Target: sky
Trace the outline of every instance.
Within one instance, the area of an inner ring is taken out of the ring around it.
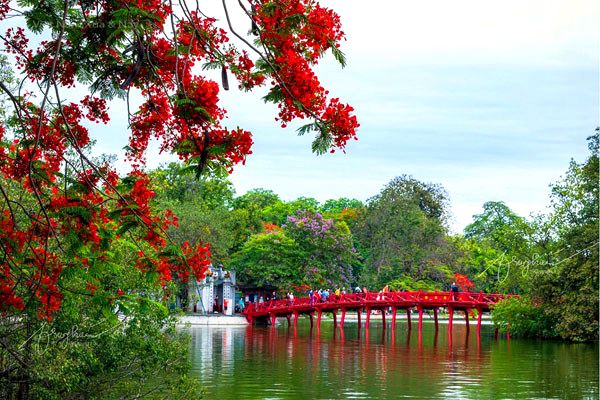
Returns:
[[[366,200],[377,193],[395,176],[407,174],[422,181],[442,184],[449,194],[452,219],[450,224],[452,232],[461,232],[486,201],[502,201],[522,216],[544,211],[548,203],[549,185],[564,175],[571,157],[582,162],[588,154],[586,139],[599,124],[599,104],[600,6],[593,1],[508,0],[502,1],[385,1],[331,0],[321,2],[340,14],[347,37],[341,48],[346,54],[349,64],[343,70],[331,56],[326,57],[317,69],[321,82],[335,96],[355,107],[360,124],[359,140],[348,145],[346,152],[317,156],[311,153],[311,136],[297,136],[295,129],[300,123],[282,130],[275,120],[277,109],[260,101],[261,92],[247,94],[233,89],[222,93],[222,104],[228,111],[227,126],[240,126],[253,132],[255,144],[245,166],[238,166],[230,177],[238,195],[259,187],[273,190],[285,201],[301,196],[313,197],[321,201],[331,198],[348,197]],[[115,153],[127,143],[118,119],[98,134],[99,152]],[[147,166],[154,167],[169,160],[167,156],[151,156]],[[218,19],[224,16],[219,8],[207,10]]]

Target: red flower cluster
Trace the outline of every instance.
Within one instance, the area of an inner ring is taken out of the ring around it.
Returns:
[[[263,222],[263,227],[265,231],[269,233],[274,232],[281,231],[282,229],[281,227],[276,224],[275,224],[268,222]]]
[[[261,27],[260,36],[262,41],[275,56],[273,76],[276,82],[270,93],[272,98],[284,97],[278,105],[282,128],[295,118],[316,118],[320,120],[321,126],[327,129],[326,134],[332,135],[334,146],[343,150],[349,139],[356,137],[356,131],[359,126],[356,117],[352,115],[353,107],[340,104],[338,99],[333,99],[327,104],[327,91],[322,87],[311,66],[316,64],[325,51],[333,47],[337,49],[338,43],[344,36],[341,27],[339,16],[332,11],[322,7],[312,0],[289,0],[277,2],[266,0],[259,0],[255,6],[255,21]]]
[[[11,97],[12,112],[0,127],[0,173],[10,189],[24,188],[30,206],[3,198],[4,211],[0,216],[0,247],[3,257],[0,266],[0,313],[9,313],[27,309],[38,313],[39,317],[50,319],[60,307],[62,295],[57,287],[63,270],[73,268],[87,275],[95,264],[109,261],[111,244],[127,235],[140,249],[136,267],[145,272],[157,272],[161,282],[202,278],[210,263],[209,245],[185,243],[180,247],[169,243],[166,229],[177,224],[177,218],[170,212],[155,214],[151,202],[155,194],[142,168],[150,139],[158,140],[162,151],[176,153],[185,162],[223,166],[231,171],[236,164],[245,162],[254,141],[249,131],[224,127],[225,110],[219,105],[219,84],[201,74],[201,66],[220,70],[226,90],[228,74],[238,79],[239,87],[248,90],[272,80],[269,99],[279,105],[279,117],[283,126],[296,118],[312,118],[332,139],[333,147],[343,148],[359,127],[351,107],[328,97],[312,69],[326,50],[335,50],[343,36],[338,15],[312,0],[252,0],[249,13],[263,53],[259,59],[252,60],[247,52],[234,46],[216,20],[191,9],[172,10],[169,0],[98,0],[79,2],[70,11],[64,29],[54,19],[61,12],[49,13],[36,29],[53,39],[41,42],[36,50],[30,47],[28,38],[36,35],[22,27],[9,28],[4,35],[4,46],[20,78],[32,80],[44,96],[23,92]],[[105,98],[122,95],[131,90],[142,94],[143,102],[131,117],[128,158],[134,170],[122,179],[108,165],[92,165],[86,152],[90,145],[89,123],[108,123],[109,117]],[[78,79],[92,84],[100,97],[86,96],[78,102],[60,91],[76,85]],[[28,2],[28,9],[15,12],[33,18],[59,6],[42,2]],[[80,281],[90,295],[98,296],[100,292],[93,277],[84,276]],[[0,0],[0,21],[10,12],[8,0]]]
[[[86,95],[81,102],[87,112],[85,116],[89,121],[96,122],[103,122],[104,124],[108,123],[110,119],[108,115],[106,104],[105,100],[97,97],[93,97]]]
[[[9,28],[5,33],[5,39],[4,45],[7,53],[15,55],[15,62],[19,68],[23,68],[27,67],[27,63],[31,60],[33,52],[28,47],[29,40],[26,36],[25,29],[21,27],[17,27],[16,30]],[[2,15],[2,5],[0,5],[0,20]]]
[[[181,122],[185,122],[189,126],[205,126],[224,117],[224,111],[218,107],[218,97],[219,87],[216,82],[208,80],[198,77],[186,87],[185,92],[180,92],[174,108],[173,113]]]
[[[214,61],[212,54],[214,49],[218,49],[224,44],[228,42],[229,38],[224,30],[215,26],[216,19],[205,17],[200,15],[195,11],[191,11],[189,20],[181,20],[178,24],[177,40],[184,50],[190,55],[201,58],[207,56]]]
[[[10,268],[7,264],[0,267],[0,312],[4,313],[12,309],[23,310],[25,306],[23,299],[17,295],[16,296],[15,290],[16,284],[14,280],[10,278]]]
[[[167,17],[171,14],[172,10],[168,1],[160,0],[121,0],[118,2],[119,8],[132,9],[132,8],[142,10],[153,17],[143,20],[146,22],[152,22],[155,29],[160,29],[165,22]],[[139,14],[131,12],[134,16]]]
[[[209,245],[199,244],[193,248],[187,241],[180,248],[182,257],[175,257],[166,253],[156,258],[150,258],[140,251],[138,254],[138,260],[135,267],[145,273],[152,271],[157,272],[160,278],[161,283],[166,283],[171,281],[175,275],[180,282],[188,282],[190,274],[198,281],[204,278],[205,273],[210,265],[210,257],[211,255]]]
[[[185,242],[182,247],[183,254],[185,259],[185,263],[190,268],[178,268],[177,272],[181,281],[187,282],[189,278],[189,273],[191,272],[195,279],[198,281],[204,278],[206,272],[210,264],[209,260],[211,255],[210,250],[208,245],[202,245],[200,244],[193,248],[188,242]]]
[[[246,90],[250,90],[256,86],[262,85],[266,78],[264,73],[254,70],[255,64],[249,57],[245,50],[238,56],[236,61],[234,53],[231,55],[232,63],[231,69],[240,83],[238,88]]]
[[[470,289],[474,287],[474,285],[472,281],[465,275],[457,273],[455,273],[453,277],[453,278],[457,285],[461,290],[462,291],[468,292],[469,290]]]
[[[70,46],[68,41],[60,42],[55,40],[51,41],[42,41],[35,55],[28,57],[26,67],[31,81],[43,81],[53,75],[60,85],[67,87],[74,87],[75,83],[76,65],[74,60],[66,59],[56,55],[57,53],[68,51]],[[31,54],[29,50],[24,54]]]
[[[336,147],[343,149],[349,139],[356,139],[356,131],[359,126],[356,116],[352,115],[353,109],[350,105],[341,104],[337,98],[333,98],[321,116],[322,121],[327,125],[328,130],[331,134],[334,140]]]
[[[34,259],[33,263],[36,270],[33,277],[28,283],[34,290],[36,296],[40,303],[38,314],[38,318],[52,319],[52,314],[60,308],[61,301],[63,296],[59,291],[56,285],[60,275],[62,268],[57,255],[49,252],[42,248],[35,248],[33,251]]]
[[[8,12],[10,9],[10,0],[1,0],[0,3],[0,20],[3,20],[6,16]]]

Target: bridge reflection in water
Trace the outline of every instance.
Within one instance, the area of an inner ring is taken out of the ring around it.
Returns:
[[[399,321],[396,329],[384,328],[379,319],[371,321],[370,329],[359,332],[356,321],[347,321],[345,329],[335,328],[330,320],[324,321],[318,336],[315,326],[311,329],[308,319],[300,318],[297,327],[279,324],[274,328],[261,326],[235,327],[192,327],[192,362],[207,391],[207,398],[235,399],[254,398],[393,398],[406,397],[431,398],[597,398],[598,346],[573,346],[553,342],[495,339],[491,326],[483,324],[481,335],[470,334],[465,324],[455,325],[453,335],[447,335],[447,327],[442,325],[436,330],[433,323],[425,323],[420,336],[416,329],[409,329],[406,321]]]

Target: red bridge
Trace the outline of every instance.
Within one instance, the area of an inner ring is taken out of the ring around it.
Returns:
[[[273,327],[277,317],[286,317],[289,325],[293,316],[294,328],[300,314],[309,315],[312,329],[314,313],[317,313],[317,329],[320,329],[321,316],[324,312],[333,314],[334,326],[337,327],[337,313],[341,311],[340,328],[343,328],[347,311],[356,311],[359,327],[361,323],[361,312],[365,311],[365,328],[368,329],[372,310],[381,310],[381,315],[385,327],[386,310],[391,309],[392,329],[395,327],[397,310],[405,310],[410,330],[411,325],[411,310],[416,310],[418,314],[418,328],[422,331],[423,311],[432,309],[436,330],[438,326],[438,308],[447,308],[449,316],[449,333],[452,329],[454,311],[464,311],[467,328],[469,323],[469,311],[477,309],[477,332],[480,332],[482,313],[490,311],[490,307],[499,301],[512,295],[461,292],[457,293],[447,292],[389,292],[387,293],[369,293],[343,294],[338,296],[332,295],[325,302],[319,302],[306,298],[296,298],[292,303],[288,300],[273,300],[262,303],[249,303],[244,311],[247,319],[251,324],[258,320],[269,321]]]

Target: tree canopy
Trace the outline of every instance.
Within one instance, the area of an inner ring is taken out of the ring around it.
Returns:
[[[598,155],[599,129],[588,139],[589,156],[582,164],[572,160],[565,176],[551,187],[551,213],[543,218],[537,218],[531,222],[531,228],[537,230],[530,241],[530,262],[520,266],[525,297],[520,300],[499,305],[495,312],[500,325],[506,330],[509,326],[519,334],[530,336],[559,337],[567,340],[578,341],[598,340],[598,321],[599,307],[598,298],[599,282],[598,278],[599,252],[599,166]]]
[[[451,273],[446,264],[446,225],[448,195],[440,185],[423,183],[409,176],[403,175],[394,179],[385,186],[381,192],[368,200],[366,211],[361,217],[356,229],[361,251],[370,269],[366,269],[363,275],[365,283],[382,286],[405,275],[413,280],[428,282],[426,286],[434,288],[447,284]]]
[[[348,140],[354,139],[359,125],[351,107],[330,94],[321,84],[313,69],[327,52],[344,66],[345,58],[338,45],[344,38],[338,14],[312,0],[232,2],[223,1],[224,22],[208,15],[199,3],[186,2],[122,0],[25,0],[14,2],[0,0],[0,21],[9,21],[1,37],[5,56],[1,60],[0,89],[3,119],[0,128],[0,201],[2,205],[0,240],[0,395],[5,398],[77,398],[110,397],[105,378],[126,397],[132,389],[131,379],[146,380],[160,366],[171,366],[171,372],[185,371],[187,362],[175,348],[186,348],[180,337],[169,330],[173,321],[162,314],[176,282],[202,278],[211,260],[210,241],[215,259],[225,260],[239,238],[225,233],[221,226],[235,226],[235,218],[221,220],[233,201],[230,183],[222,178],[196,181],[173,166],[148,176],[145,166],[150,142],[156,142],[161,152],[175,154],[196,177],[221,176],[246,160],[253,143],[252,134],[243,128],[227,126],[218,93],[236,83],[241,92],[265,87],[264,100],[278,107],[277,123],[284,127],[292,121],[306,120],[299,132],[314,134],[312,149],[317,154],[344,149]],[[82,344],[57,337],[53,355],[64,360],[65,372],[43,369],[50,364],[37,361],[45,351],[24,344],[44,326],[59,327],[68,332],[69,324],[81,322],[64,318],[81,309],[80,318],[107,322],[92,325]],[[126,169],[117,171],[108,158],[94,159],[92,136],[117,115],[114,106],[126,111]],[[158,390],[163,383],[159,380],[137,396],[187,397],[190,393]],[[50,370],[63,385],[45,384]],[[100,351],[104,340],[121,354]],[[122,380],[109,373],[131,368]],[[247,23],[241,27],[232,24],[239,16]],[[96,334],[108,330],[112,333],[98,340]],[[153,352],[146,351],[147,345],[156,346]],[[152,318],[145,327],[144,315]],[[182,213],[179,218],[168,206]],[[114,317],[131,314],[131,319]],[[191,202],[199,208],[184,207]]]

